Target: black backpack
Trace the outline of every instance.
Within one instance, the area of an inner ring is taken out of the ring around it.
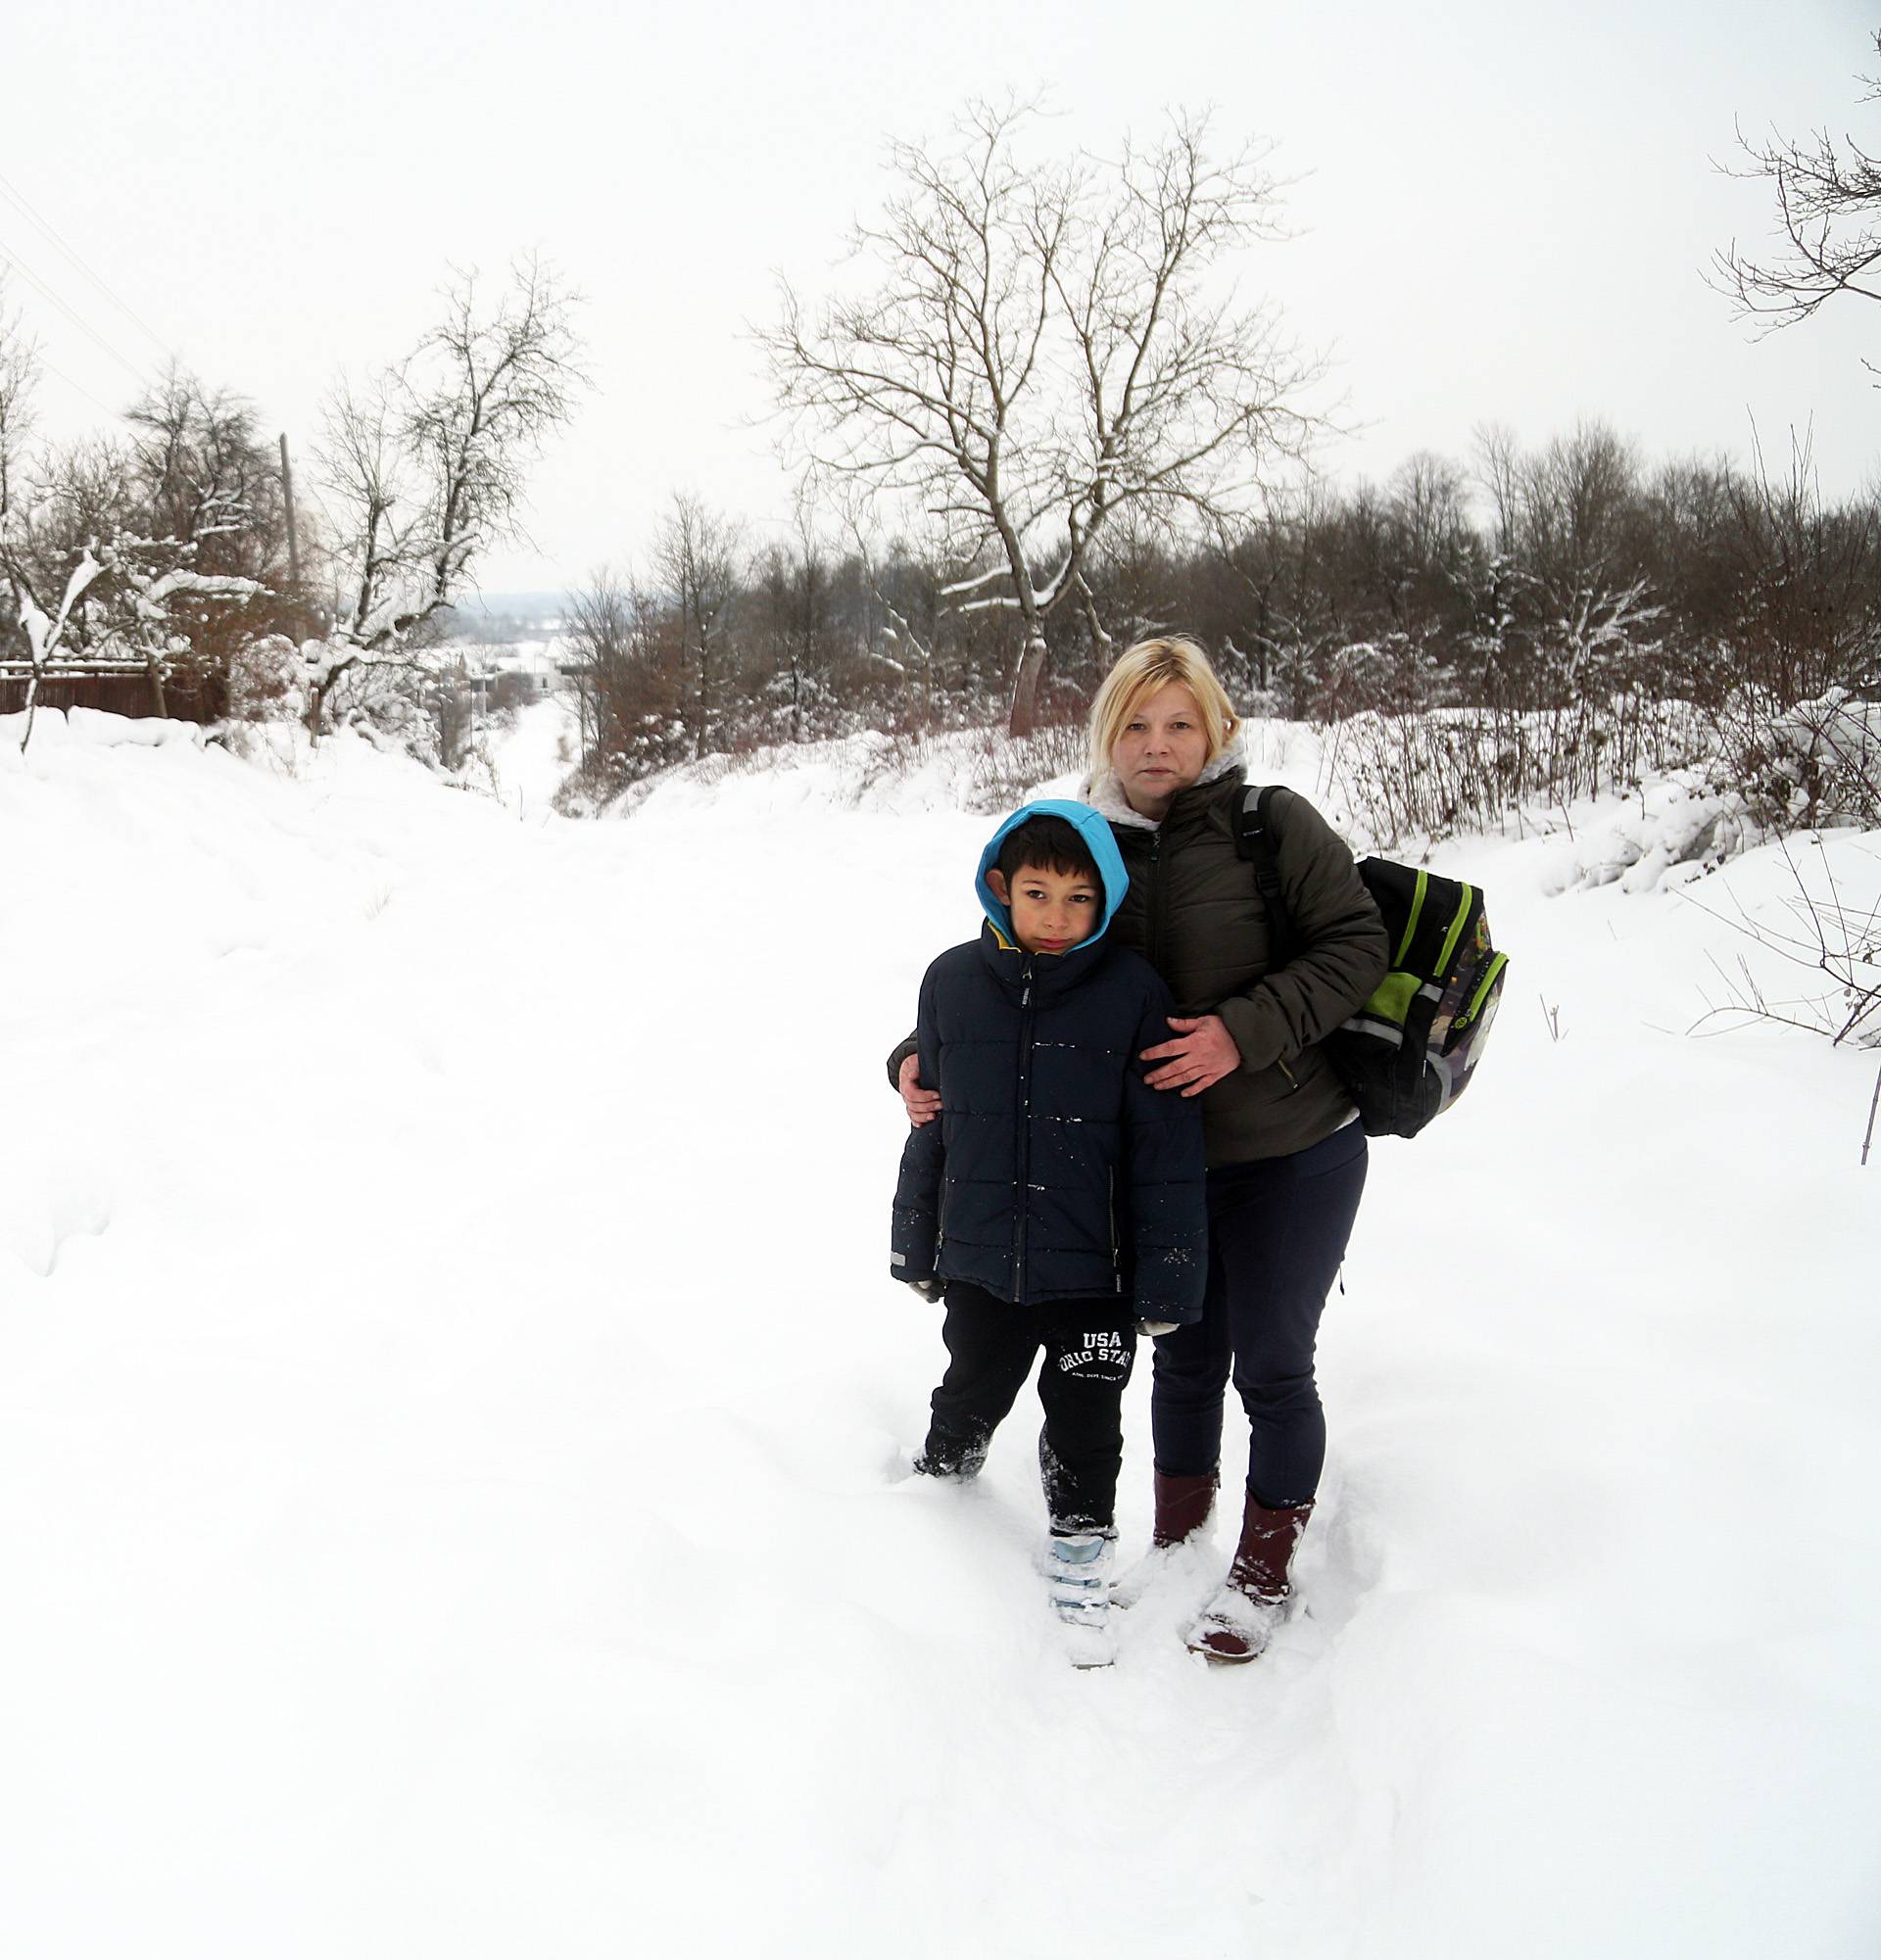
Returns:
[[[1481,890],[1470,884],[1377,857],[1359,860],[1358,874],[1378,906],[1393,949],[1386,978],[1351,1018],[1327,1035],[1322,1045],[1352,1095],[1367,1134],[1413,1136],[1462,1095],[1486,1043],[1507,971],[1507,957],[1492,946]],[[1237,847],[1250,864],[1275,931],[1277,966],[1298,951],[1298,938],[1279,887],[1272,804],[1279,786],[1249,787],[1237,815]]]

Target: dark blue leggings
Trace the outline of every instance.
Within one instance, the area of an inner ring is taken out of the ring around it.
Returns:
[[[1155,1464],[1165,1475],[1208,1475],[1220,1462],[1225,1388],[1231,1377],[1251,1424],[1248,1491],[1270,1508],[1303,1505],[1315,1497],[1325,1458],[1326,1426],[1313,1369],[1320,1316],[1343,1257],[1365,1183],[1369,1152],[1362,1125],[1354,1122],[1321,1142],[1291,1156],[1212,1170],[1208,1174],[1209,1273],[1202,1319],[1155,1342],[1151,1410]]]

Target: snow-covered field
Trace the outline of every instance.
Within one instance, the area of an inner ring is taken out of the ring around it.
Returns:
[[[1446,845],[1437,864],[1480,876],[1515,972],[1488,1061],[1460,1110],[1415,1145],[1383,1143],[1322,1351],[1333,1453],[1294,1619],[1256,1667],[1211,1673],[1180,1648],[1181,1586],[1131,1611],[1114,1670],[1067,1669],[1029,1561],[1042,1522],[1024,1405],[970,1491],[898,1478],[940,1358],[933,1313],[886,1278],[886,1213],[902,1125],[881,1067],[930,955],[975,928],[969,874],[986,828],[934,778],[855,795],[834,763],[671,783],[623,823],[550,818],[555,731],[535,708],[500,764],[506,801],[469,796],[345,738],[285,769],[44,716],[27,756],[0,737],[0,1952],[10,1960],[685,1955],[1619,1956],[1868,1956],[1881,1949],[1881,1865],[1871,1808],[1881,1746],[1881,1313],[1875,1287],[1881,1163],[1857,1164],[1877,1057],[1766,1024],[1702,1041],[1685,1033],[1746,941],[1673,887],[1566,889],[1618,812],[1575,811],[1576,835]],[[1781,920],[1792,874],[1767,850],[1701,883],[1706,905]],[[1125,1557],[1147,1531],[1146,1368],[1131,1400]],[[1881,837],[1830,840],[1844,900],[1881,888]],[[1263,766],[1315,789],[1311,743],[1270,731]]]

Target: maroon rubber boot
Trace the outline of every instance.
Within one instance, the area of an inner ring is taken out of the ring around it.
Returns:
[[[1219,1478],[1217,1471],[1198,1476],[1169,1476],[1157,1470],[1154,1475],[1154,1509],[1151,1549],[1112,1585],[1112,1603],[1125,1609],[1133,1605],[1183,1556],[1178,1550],[1202,1531],[1212,1514]]]
[[[1217,1662],[1237,1663],[1251,1660],[1266,1649],[1282,1618],[1292,1591],[1288,1574],[1291,1560],[1314,1505],[1280,1508],[1264,1507],[1250,1493],[1246,1497],[1241,1538],[1227,1580],[1200,1615],[1186,1638],[1190,1650]]]
[[[1180,1544],[1207,1523],[1212,1511],[1220,1475],[1216,1472],[1198,1476],[1168,1476],[1159,1470],[1154,1472],[1154,1517],[1151,1543],[1160,1549]]]

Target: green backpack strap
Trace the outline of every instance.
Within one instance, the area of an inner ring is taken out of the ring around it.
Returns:
[[[1284,966],[1298,948],[1298,937],[1280,884],[1278,860],[1278,835],[1274,823],[1275,800],[1284,786],[1276,785],[1260,786],[1248,785],[1236,813],[1236,845],[1239,855],[1252,865],[1257,889],[1269,914],[1275,967]]]

